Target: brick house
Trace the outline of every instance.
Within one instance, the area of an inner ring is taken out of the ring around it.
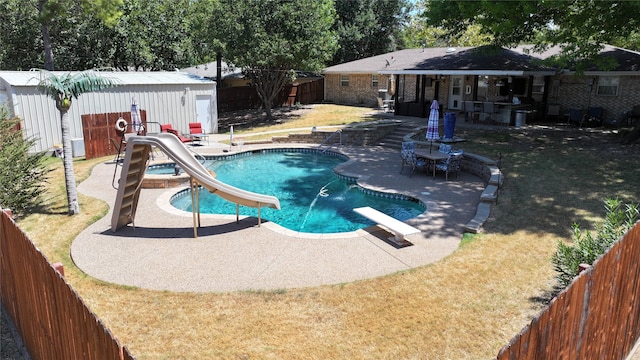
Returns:
[[[630,111],[634,105],[640,105],[640,53],[608,46],[602,50],[602,55],[615,58],[619,66],[605,72],[589,66],[583,75],[577,76],[571,69],[559,69],[542,65],[541,61],[559,53],[559,47],[542,53],[532,53],[524,46],[512,49],[497,49],[482,45],[482,47],[407,49],[324,68],[325,84],[325,101],[352,105],[377,106],[380,98],[384,100],[393,100],[396,114],[426,117],[431,100],[437,99],[444,109],[462,111],[464,102],[495,102],[501,104],[510,104],[515,96],[520,103],[528,105],[541,120],[548,115],[567,116],[572,108],[584,110],[591,107],[603,107],[605,119],[616,119],[623,113]]]

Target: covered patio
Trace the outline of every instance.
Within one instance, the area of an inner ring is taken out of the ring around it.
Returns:
[[[436,99],[441,105],[441,111],[452,110],[462,111],[472,116],[469,120],[505,125],[514,124],[517,111],[535,112],[544,108],[547,101],[549,79],[557,70],[539,64],[539,59],[513,50],[488,46],[473,48],[448,48],[445,54],[429,52],[427,48],[421,53],[413,54],[410,62],[394,62],[378,73],[392,76],[394,109],[396,115],[428,117],[431,102]],[[470,106],[465,110],[465,102]]]

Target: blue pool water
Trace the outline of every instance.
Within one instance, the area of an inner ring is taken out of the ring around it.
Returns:
[[[210,167],[217,175],[218,180],[242,189],[278,197],[281,204],[281,210],[266,208],[261,209],[261,217],[291,230],[310,233],[332,233],[352,231],[374,225],[371,221],[353,212],[353,208],[365,206],[369,206],[402,221],[415,217],[425,211],[424,205],[417,201],[403,196],[376,193],[363,189],[349,181],[338,177],[333,171],[333,167],[346,160],[342,157],[314,152],[291,151],[250,153],[225,160],[218,160]],[[235,204],[222,199],[206,191],[200,191],[200,213],[221,214],[235,214]],[[184,192],[182,196],[177,196],[171,204],[180,210],[191,211],[191,199],[188,192]],[[240,215],[257,216],[257,209],[240,206]]]
[[[174,174],[174,170],[175,164],[173,163],[169,163],[165,164],[151,165],[146,169],[146,174],[159,175],[172,175]]]

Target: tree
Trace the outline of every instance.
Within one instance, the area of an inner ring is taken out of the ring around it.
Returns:
[[[445,29],[448,37],[454,38],[465,31],[471,25],[480,25],[482,33],[490,35],[495,45],[502,46],[514,46],[524,42],[535,44],[541,50],[553,45],[561,45],[563,57],[558,59],[560,63],[574,63],[580,60],[595,60],[604,43],[612,43],[620,37],[625,38],[636,31],[640,23],[640,1],[556,0],[480,1],[438,0],[428,0],[426,4],[426,11],[422,14],[427,24]]]
[[[409,14],[411,10],[411,4],[405,0],[337,0],[335,4],[337,16],[333,29],[338,36],[339,47],[330,64],[338,64],[373,56],[396,50],[403,47],[403,41],[402,32],[405,26],[409,21]]]
[[[45,177],[48,171],[43,162],[45,154],[44,152],[29,154],[29,149],[35,144],[35,139],[25,139],[21,131],[17,128],[21,119],[9,117],[9,112],[6,106],[0,104],[0,189],[0,206],[11,209],[18,216],[22,216],[32,208],[38,206],[41,202],[41,196],[45,190]]]
[[[0,45],[0,69],[7,70],[28,70],[36,64],[41,64],[43,61],[43,49],[40,39],[39,26],[35,6],[25,6],[25,2],[18,0],[0,0]]]
[[[220,49],[221,42],[217,39],[226,37],[226,28],[220,20],[225,19],[218,0],[128,0],[121,5],[109,11],[113,16],[104,19],[86,7],[89,2],[77,0],[51,0],[43,3],[43,15],[38,14],[38,0],[0,0],[0,68],[7,70],[27,70],[33,68],[54,68],[68,71],[86,69],[111,67],[121,70],[170,70],[210,61]],[[47,57],[52,65],[45,65],[45,53],[41,28],[43,21],[50,36]],[[214,13],[218,18],[213,21],[209,21]],[[113,0],[108,0],[109,5],[118,4]]]
[[[56,20],[63,19],[69,16],[69,9],[79,4],[81,9],[86,13],[94,15],[97,18],[102,20],[107,24],[114,24],[120,14],[118,7],[122,5],[123,0],[37,0],[38,19],[44,48],[44,68],[50,71],[54,71],[54,63],[53,40],[51,34],[51,28]]]
[[[140,70],[170,70],[194,64],[197,52],[193,44],[194,36],[191,28],[192,18],[197,16],[190,11],[194,8],[198,8],[202,1],[180,0],[128,0],[122,8],[122,14],[113,30],[114,43],[113,67],[126,71],[131,69]],[[209,9],[199,8],[205,11]]]
[[[558,249],[552,258],[552,262],[557,273],[557,279],[561,287],[565,287],[569,285],[574,278],[579,274],[579,269],[581,264],[592,265],[598,257],[606,252],[613,244],[616,241],[631,229],[640,218],[638,205],[626,205],[624,209],[621,201],[616,199],[605,199],[605,205],[606,215],[605,219],[601,224],[597,226],[594,233],[587,231],[583,233],[577,224],[573,225],[574,238],[573,245],[566,244],[562,241],[558,242]]]
[[[265,109],[267,120],[272,118],[271,109],[279,92],[287,81],[291,81],[295,70],[319,71],[326,61],[330,59],[336,48],[336,38],[331,28],[335,14],[332,0],[301,0],[297,1],[281,0],[266,1],[260,0],[231,0],[226,3],[226,14],[233,18],[228,33],[225,57],[235,65],[243,69],[244,75],[255,86]]]
[[[93,71],[87,71],[76,73],[69,73],[58,75],[45,70],[41,70],[40,75],[40,81],[38,85],[39,90],[55,101],[55,104],[60,113],[60,121],[63,149],[63,163],[69,214],[72,215],[79,213],[79,208],[74,170],[71,154],[72,154],[69,116],[68,112],[72,103],[72,99],[77,99],[82,93],[97,91],[115,85],[115,81],[101,76],[97,73]]]

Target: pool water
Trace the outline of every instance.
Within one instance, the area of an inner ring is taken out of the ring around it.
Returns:
[[[293,231],[312,233],[333,233],[353,231],[373,225],[371,221],[352,211],[356,207],[369,206],[402,221],[415,217],[425,211],[424,205],[418,201],[404,196],[378,193],[363,189],[352,182],[338,177],[333,171],[333,167],[346,160],[342,157],[316,152],[281,151],[251,153],[226,160],[216,161],[210,168],[215,171],[218,180],[242,189],[278,197],[282,209],[261,208],[261,217]],[[227,201],[206,191],[200,191],[200,213],[219,214],[235,214],[235,204]],[[173,206],[182,210],[191,211],[191,199],[187,191],[172,201]],[[257,216],[257,209],[241,206],[239,210],[241,215]]]
[[[174,171],[175,165],[174,163],[168,163],[166,164],[151,165],[146,169],[146,174],[157,175],[174,175]]]
[[[160,164],[155,164],[147,166],[146,174],[155,175],[175,175],[175,163],[162,163]],[[212,162],[210,161],[201,161],[205,167],[209,167]],[[179,173],[184,173],[181,169]]]

